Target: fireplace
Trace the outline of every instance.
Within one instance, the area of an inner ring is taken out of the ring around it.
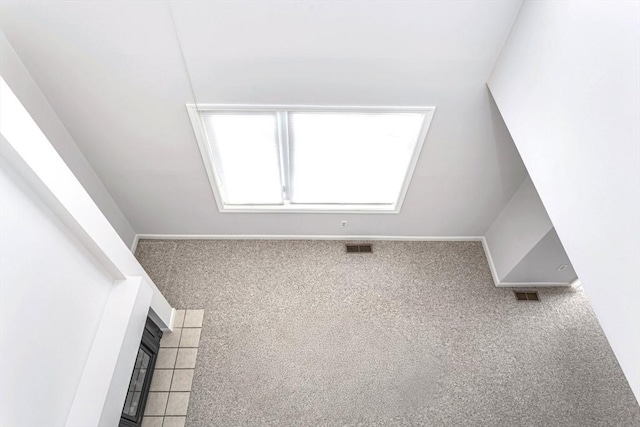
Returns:
[[[119,427],[141,427],[145,407],[153,373],[162,335],[162,331],[149,319],[147,319],[141,343],[136,358],[133,371],[127,392],[121,417]]]

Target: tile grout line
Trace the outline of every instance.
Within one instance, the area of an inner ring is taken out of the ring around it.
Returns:
[[[204,317],[204,310],[180,310],[182,314],[182,323],[174,329],[180,329],[180,335],[176,342],[172,342],[168,345],[162,346],[162,340],[160,350],[164,352],[176,350],[170,367],[154,368],[154,379],[158,371],[172,371],[168,383],[160,385],[160,390],[150,391],[149,395],[165,393],[167,396],[161,411],[162,415],[144,415],[142,425],[144,427],[185,427],[186,417],[195,375],[195,368]],[[192,356],[187,356],[187,361],[181,361],[186,367],[178,367],[178,356],[182,354],[181,349],[196,351]],[[185,378],[180,374],[180,379],[188,383],[188,387],[179,384],[174,386],[176,379],[176,372],[188,372],[191,371],[191,379],[187,373]],[[194,336],[189,336],[185,341],[186,346],[183,345],[184,330],[197,330]],[[168,340],[171,335],[166,334],[162,339]]]

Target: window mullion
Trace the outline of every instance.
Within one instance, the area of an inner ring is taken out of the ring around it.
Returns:
[[[283,187],[283,195],[285,203],[290,202],[291,190],[291,174],[290,151],[289,131],[288,120],[288,111],[280,111],[276,114],[278,115],[279,133],[279,145],[281,156],[281,175]]]

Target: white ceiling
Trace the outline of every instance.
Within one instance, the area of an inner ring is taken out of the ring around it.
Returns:
[[[482,235],[527,174],[485,85],[520,6],[521,1],[343,1],[323,1],[83,2],[2,2],[1,29],[138,234],[354,234],[436,236]],[[225,103],[436,106],[435,117],[400,215],[285,214],[218,214],[185,107],[185,103]],[[350,220],[347,230],[339,226],[342,219]]]

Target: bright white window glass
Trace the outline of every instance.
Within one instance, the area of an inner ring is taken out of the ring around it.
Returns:
[[[243,112],[238,113],[226,112],[202,112],[202,119],[221,184],[222,199],[225,205],[275,205],[283,203],[278,142],[277,117],[275,113]]]
[[[291,185],[290,202],[297,204],[372,204],[393,205],[398,200],[417,141],[424,118],[424,114],[416,113],[290,112],[289,117],[289,141],[291,149]]]

